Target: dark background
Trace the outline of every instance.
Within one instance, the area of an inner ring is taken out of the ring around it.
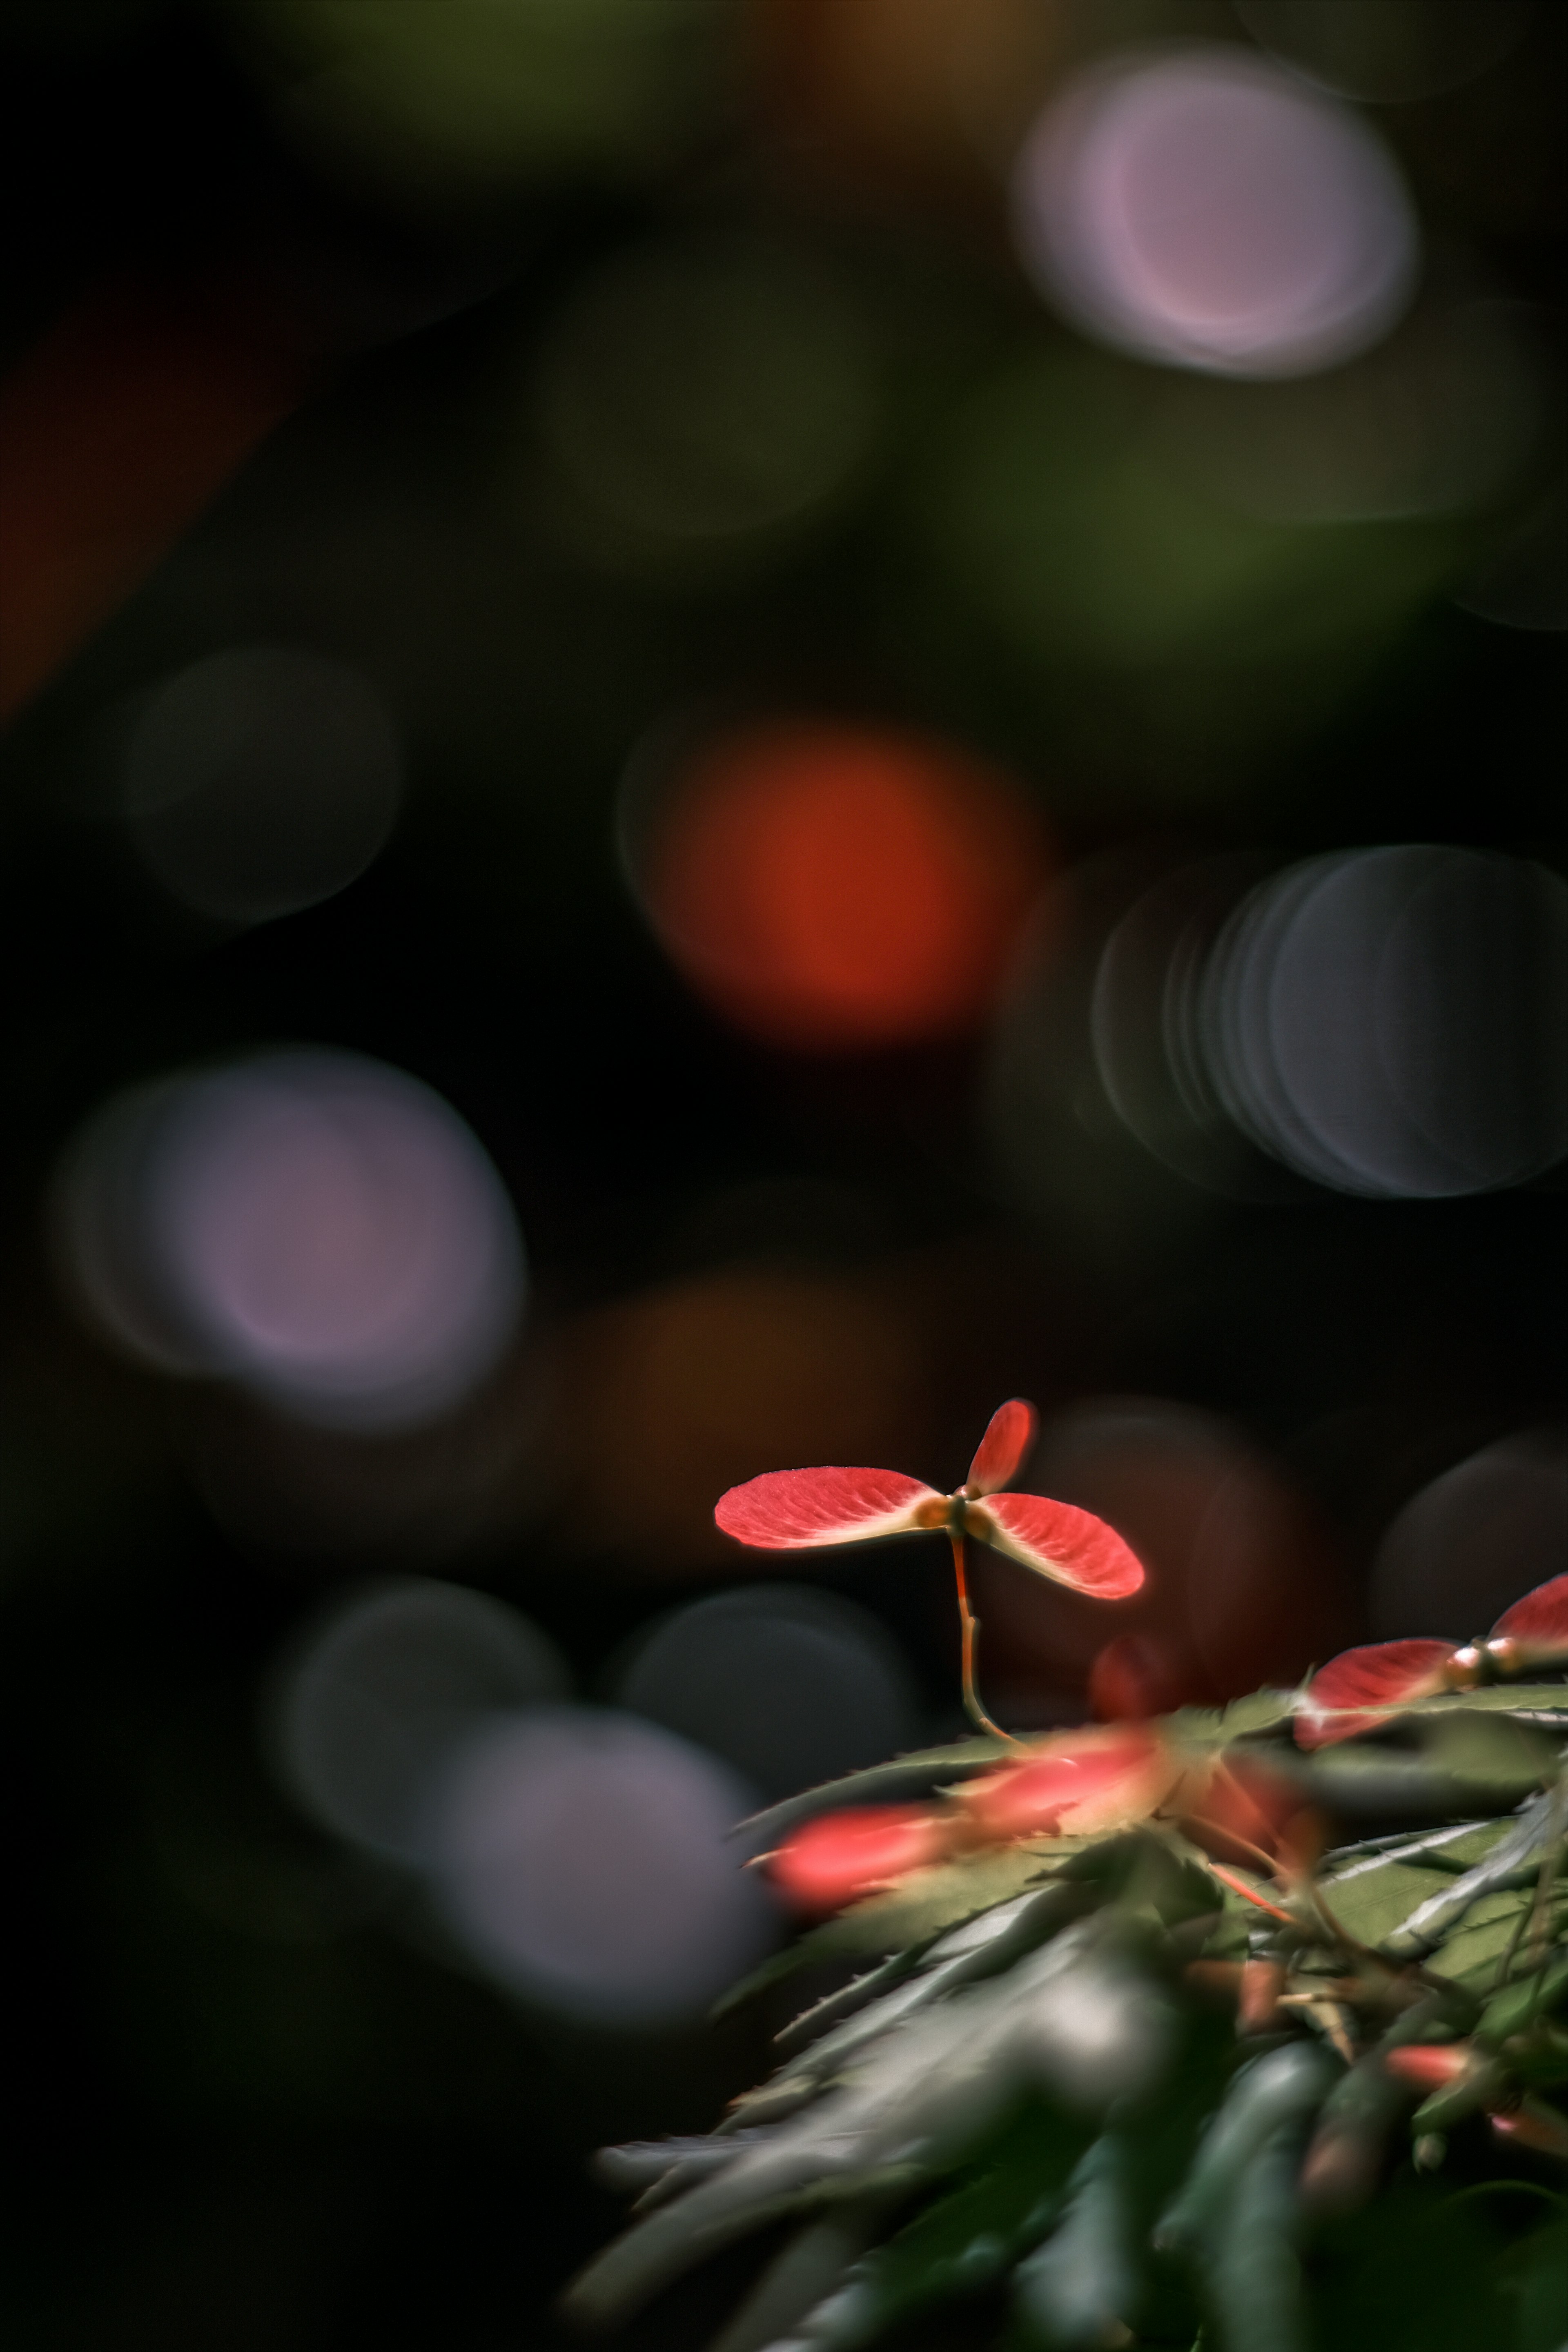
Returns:
[[[899,1300],[908,1391],[886,1418],[898,1465],[951,1485],[994,1402],[1144,1395],[1226,1416],[1301,1498],[1344,1633],[1378,1538],[1405,1498],[1462,1455],[1559,1411],[1558,1179],[1467,1200],[1375,1203],[1309,1190],[1270,1207],[1204,1200],[1156,1174],[1106,1221],[1024,1211],[996,1181],[973,1119],[982,1040],[847,1058],[773,1051],[707,1012],[659,952],[616,866],[611,807],[627,756],[650,725],[700,701],[812,709],[947,731],[1017,771],[1050,823],[1058,863],[1439,840],[1561,857],[1562,637],[1477,618],[1453,594],[1510,518],[1484,515],[1403,625],[1304,719],[1264,718],[1241,752],[1084,722],[907,551],[947,418],[1001,354],[1065,341],[1010,259],[994,179],[838,102],[819,11],[694,18],[698,66],[648,153],[572,152],[504,180],[403,192],[337,166],[283,109],[264,13],[66,5],[4,11],[5,352],[16,362],[98,288],[127,283],[232,314],[302,385],[290,414],[15,718],[4,751],[5,1410],[0,1660],[6,1874],[3,2332],[17,2347],[506,2347],[551,2342],[550,2295],[615,2220],[583,2166],[601,2137],[701,2126],[763,2062],[763,2020],[639,2041],[542,2023],[430,1956],[271,1787],[255,1726],[267,1670],[322,1596],[391,1564],[503,1593],[556,1636],[586,1691],[637,1623],[734,1572],[704,1538],[639,1537],[635,1463],[578,1538],[560,1486],[597,1476],[582,1429],[602,1407],[604,1335],[625,1303],[728,1278],[804,1283]],[[478,1131],[516,1200],[535,1280],[526,1341],[492,1410],[519,1434],[504,1472],[462,1508],[431,1471],[408,1531],[384,1542],[276,1541],[205,1501],[201,1465],[239,1407],[121,1364],[60,1303],[40,1203],[69,1134],[116,1087],[203,1057],[299,1039],[375,1055],[424,1078]],[[574,287],[621,247],[708,219],[763,225],[827,257],[877,324],[889,383],[878,456],[850,496],[798,542],[697,587],[615,576],[575,558],[515,489],[531,353]],[[393,700],[410,744],[410,793],[391,845],[351,888],[307,912],[216,940],[162,902],[112,821],[113,749],[134,698],[167,672],[235,640],[303,644],[359,664]],[[1461,90],[1383,112],[1436,242],[1499,294],[1547,308],[1562,299],[1561,11],[1541,8],[1523,48]],[[875,1556],[823,1573],[884,1617],[914,1660],[934,1723],[952,1714],[953,1649],[942,1558]],[[1227,10],[1123,10],[1131,33],[1244,35]],[[723,2298],[704,2286],[637,2339],[684,2346]]]

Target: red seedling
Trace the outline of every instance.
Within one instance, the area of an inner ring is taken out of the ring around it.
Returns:
[[[1506,1611],[1487,1636],[1458,1648],[1436,1639],[1411,1639],[1354,1648],[1335,1658],[1311,1680],[1295,1735],[1302,1747],[1316,1748],[1379,1727],[1387,1708],[1416,1699],[1468,1689],[1531,1669],[1568,1664],[1568,1573],[1542,1584]]]
[[[719,1527],[749,1547],[782,1550],[829,1547],[900,1534],[938,1530],[948,1533],[952,1547],[963,1636],[963,1697],[970,1716],[984,1729],[1006,1739],[981,1705],[974,1683],[975,1622],[968,1601],[964,1541],[972,1535],[1026,1567],[1096,1599],[1120,1599],[1140,1589],[1145,1572],[1131,1549],[1107,1524],[1083,1509],[1030,1494],[1002,1492],[1034,1442],[1035,1410],[1023,1400],[1011,1400],[994,1413],[962,1487],[946,1496],[903,1474],[871,1468],[826,1467],[766,1473],[726,1492],[715,1508]]]
[[[1475,2055],[1468,2041],[1439,2044],[1405,2044],[1386,2052],[1383,2062],[1387,2072],[1404,2084],[1427,2094],[1447,2086],[1471,2069]]]

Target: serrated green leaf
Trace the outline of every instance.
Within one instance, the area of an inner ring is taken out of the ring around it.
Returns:
[[[1261,1689],[1222,1708],[1184,1707],[1161,1719],[1158,1727],[1181,1745],[1202,1751],[1215,1750],[1240,1738],[1256,1736],[1276,1729],[1291,1720],[1299,1707],[1296,1693]]]
[[[1489,1792],[1498,1803],[1514,1802],[1553,1775],[1557,1759],[1556,1744],[1538,1727],[1517,1720],[1514,1717],[1469,1709],[1423,1719],[1418,1727],[1423,1737],[1423,1752],[1440,1770],[1462,1785]]]
[[[1525,2030],[1539,2017],[1548,2016],[1568,1992],[1568,1950],[1560,1950],[1539,1970],[1522,1968],[1511,1985],[1489,2002],[1478,2026],[1478,2038],[1492,2045]]]
[[[1064,1857],[1081,1849],[1082,1842],[1051,1841],[1030,1845],[988,1849],[910,1874],[894,1888],[864,1900],[816,1931],[811,1939],[816,1957],[896,1950],[922,1942],[1047,1879]]]
[[[801,1822],[839,1807],[885,1802],[937,1790],[946,1780],[962,1779],[1005,1760],[1017,1752],[1010,1744],[991,1738],[978,1738],[905,1755],[799,1793],[737,1824],[735,1832],[764,1846]]]
[[[1343,1864],[1321,1880],[1322,1896],[1332,1917],[1357,1941],[1376,1948],[1426,1902],[1453,1883],[1456,1863],[1468,1869],[1483,1858],[1514,1824],[1506,1818],[1468,1827],[1443,1842],[1440,1864],[1432,1852],[1407,1861],[1405,1847]]]
[[[1516,1714],[1533,1718],[1546,1717],[1548,1730],[1558,1718],[1568,1730],[1568,1685],[1558,1683],[1536,1685],[1499,1683],[1468,1692],[1451,1693],[1407,1702],[1388,1711],[1390,1717],[1453,1716],[1468,1712]]]
[[[1474,1811],[1482,1804],[1511,1802],[1536,1784],[1538,1774],[1510,1780],[1472,1780],[1430,1756],[1394,1747],[1384,1741],[1346,1742],[1304,1759],[1292,1775],[1312,1799],[1332,1811],[1346,1807],[1356,1811],[1426,1813],[1435,1819]],[[1505,1717],[1464,1717],[1467,1725],[1504,1724]],[[1458,1718],[1441,1727],[1458,1729]]]
[[[1248,1953],[1251,1921],[1259,1916],[1255,1909],[1227,1889],[1227,1903],[1215,1927],[1203,1944],[1201,1957],[1207,1958],[1245,1958]]]
[[[1482,1896],[1468,1908],[1462,1924],[1453,1928],[1425,1962],[1429,1969],[1477,1994],[1489,1992],[1495,1979],[1498,1967],[1532,1899],[1531,1890],[1507,1890]]]

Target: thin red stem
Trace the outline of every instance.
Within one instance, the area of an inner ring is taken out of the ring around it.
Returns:
[[[965,1539],[962,1530],[950,1529],[954,1563],[956,1590],[961,1625],[963,1697],[966,1711],[978,1727],[1011,1746],[1021,1745],[989,1716],[979,1696],[975,1676],[975,1654],[979,1629],[969,1602],[966,1570]]]

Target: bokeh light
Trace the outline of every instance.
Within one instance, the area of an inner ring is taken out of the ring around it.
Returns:
[[[752,1801],[745,1787],[717,1760],[658,1727],[610,1712],[555,1709],[491,1722],[454,1759],[432,1815],[432,1882],[447,1924],[476,1960],[500,1981],[536,2003],[603,2026],[671,2024],[696,2016],[777,1934],[776,1916],[758,1878],[744,1869],[745,1843],[729,1835]]]
[[[928,1370],[921,1268],[901,1261],[879,1276],[741,1265],[665,1285],[580,1318],[560,1336],[552,1423],[542,1452],[557,1479],[563,1536],[575,1550],[608,1550],[664,1571],[689,1572],[722,1565],[732,1574],[760,1564],[716,1529],[712,1505],[725,1488],[780,1462],[897,1459],[919,1423]]]
[[[165,889],[197,913],[225,923],[251,924],[311,906],[342,889],[368,866],[384,845],[396,814],[403,762],[397,733],[384,702],[368,680],[346,666],[299,649],[247,646],[195,662],[160,687],[136,716],[123,760],[123,807],[140,856]]]
[[[491,1370],[515,1327],[522,1299],[522,1257],[511,1206],[478,1140],[439,1097],[405,1074],[352,1055],[301,1051],[260,1056],[110,1105],[78,1146],[60,1188],[60,1228],[68,1270],[110,1334],[161,1367],[229,1376],[305,1419],[374,1430],[411,1425],[451,1409]]]
[[[633,181],[669,160],[709,120],[726,77],[716,0],[674,0],[652,8],[642,0],[381,0],[369,11],[354,0],[245,0],[241,11],[258,62],[274,68],[276,103],[288,131],[340,174],[408,205],[438,211],[556,175],[595,174]]]
[[[1540,450],[1553,386],[1537,349],[1542,315],[1529,306],[1493,299],[1423,303],[1374,350],[1326,373],[1279,383],[1197,377],[1174,378],[1162,404],[1156,435],[1179,465],[1204,488],[1242,511],[1267,520],[1321,524],[1486,510],[1510,496]]]
[[[956,746],[889,730],[798,719],[721,732],[649,790],[635,769],[622,815],[626,860],[662,942],[691,984],[737,1025],[773,1044],[806,1051],[858,1051],[962,1034],[984,1018],[1046,866],[1043,832],[1026,798],[1010,780]]]
[[[979,1690],[1016,1734],[1226,1701],[1377,1636],[1467,1638],[1563,1563],[1568,1507],[1549,1241],[1567,1166],[1559,646],[1568,614],[1563,313],[1565,7],[1470,0],[0,0],[0,119],[16,219],[0,336],[0,613],[11,1164],[0,1397],[0,1627],[12,1808],[6,2120],[20,2147],[0,2341],[277,2352],[362,2334],[379,2347],[554,2343],[562,2283],[610,2230],[592,2146],[706,2132],[766,2070],[768,2036],[880,1956],[815,1957],[713,2015],[738,1976],[878,1869],[843,1811],[802,1843],[788,1909],[738,1814],[895,1755],[900,1864],[931,1860],[931,1777],[908,1753],[966,1737],[951,1558],[942,1537],[784,1562],[717,1526],[721,1494],[786,1465],[878,1464],[953,1486],[999,1399],[1032,1397],[1042,1416],[1028,1486],[1108,1517],[1148,1570],[1136,1597],[1097,1604],[974,1546]],[[1039,2153],[1019,2095],[1158,2105],[1175,2078],[1111,2081],[1146,1995],[1111,1979],[1025,1985],[1032,2022],[979,2084],[1004,2172]],[[866,2213],[829,2205],[758,2287],[742,2332],[849,2326],[801,2280]],[[1393,1829],[1457,1755],[1424,1731],[1345,1797],[1342,1834]],[[975,2084],[916,2063],[910,2081],[963,2168]],[[706,2340],[721,2323],[700,2281],[648,2315],[656,2338]],[[1394,2195],[1439,2204],[1489,2166],[1481,2134]],[[1061,2272],[1018,2326],[1095,2333]],[[1472,2211],[1501,2241],[1537,2227],[1529,2199]],[[1374,2203],[1343,2244],[1377,2271],[1386,2232]],[[994,2297],[915,2331],[1006,2325]],[[945,1930],[942,1961],[1029,1908]]]
[[[1094,66],[1050,106],[1025,143],[1014,171],[1014,220],[1021,256],[1044,289],[1090,333],[1139,356],[1228,375],[1294,375],[1331,365],[1365,348],[1387,330],[1409,299],[1419,258],[1417,225],[1396,167],[1373,131],[1352,113],[1292,77],[1236,48],[1194,47],[1165,55],[1131,53]]]
[[[1142,1147],[1179,1175],[1215,1192],[1243,1200],[1277,1196],[1282,1188],[1277,1171],[1229,1118],[1205,1058],[1200,1024],[1204,973],[1215,940],[1253,874],[1252,860],[1235,857],[1178,867],[1141,893],[1110,929],[1095,966],[1088,1023],[1095,1068],[1107,1102]]]
[[[768,94],[794,172],[873,186],[962,191],[988,180],[1037,107],[1040,89],[1056,68],[1068,30],[1060,0],[763,0],[752,14]]]
[[[920,1721],[910,1669],[879,1621],[852,1603],[806,1587],[772,1583],[703,1599],[667,1617],[644,1633],[613,1685],[616,1703],[721,1756],[768,1801],[896,1755],[918,1742]]]
[[[1537,1433],[1506,1439],[1473,1454],[1423,1487],[1400,1511],[1384,1536],[1373,1564],[1370,1597],[1373,1628],[1380,1636],[1437,1635],[1461,1641],[1484,1633],[1511,1603],[1561,1572],[1568,1557],[1568,1456],[1561,1438]]]
[[[1195,1188],[1236,1202],[1300,1199],[1305,1182],[1378,1199],[1452,1197],[1529,1181],[1568,1153],[1568,884],[1538,862],[1454,847],[1420,845],[1328,853],[1257,879],[1257,861],[1242,854],[1160,869],[1160,861],[1102,861],[1068,877],[997,1024],[987,1083],[987,1119],[1000,1172],[1025,1199],[1121,1230],[1178,1222]],[[1160,1193],[1151,1162],[1185,1181]],[[1141,1180],[1126,1147],[1148,1155]]]
[[[1289,868],[1250,893],[1220,940],[1205,975],[1204,1015],[1208,1066],[1233,1118],[1266,1150],[1321,1184],[1378,1197],[1444,1197],[1520,1181],[1550,1167],[1568,1150],[1568,885],[1543,866],[1450,847],[1409,846],[1335,854]]]
[[[1467,611],[1507,627],[1529,631],[1558,632],[1568,628],[1568,478],[1561,479],[1516,522],[1460,587],[1456,599]]]
[[[711,233],[624,254],[581,287],[549,337],[539,362],[535,403],[548,501],[558,532],[589,563],[673,581],[704,579],[754,553],[785,543],[836,501],[868,455],[880,415],[875,356],[861,320],[828,270],[803,252],[738,234]]]
[[[1168,384],[1099,353],[1056,345],[1008,359],[956,404],[921,490],[925,540],[941,590],[956,589],[991,643],[1012,655],[1017,690],[1071,746],[1087,777],[1114,776],[1144,804],[1226,798],[1255,785],[1258,760],[1299,741],[1352,695],[1360,679],[1463,571],[1465,550],[1422,519],[1278,520],[1250,510],[1225,469],[1197,460],[1167,411]]]
[[[323,1825],[374,1853],[410,1865],[424,1860],[427,1843],[426,1812],[437,1780],[452,1753],[489,1717],[563,1698],[569,1686],[566,1667],[546,1636],[507,1604],[468,1588],[424,1580],[399,1578],[355,1595],[311,1628],[279,1680],[268,1727],[279,1769],[292,1794]]]
[[[121,254],[110,282],[78,291],[6,378],[0,393],[0,718],[11,719],[142,583],[306,394],[309,364],[302,350],[268,344],[217,290],[153,287],[126,280]]]
[[[1523,37],[1533,12],[1532,0],[1234,0],[1237,16],[1260,43],[1316,80],[1347,97],[1388,103],[1425,98],[1461,85],[1504,58]]]

